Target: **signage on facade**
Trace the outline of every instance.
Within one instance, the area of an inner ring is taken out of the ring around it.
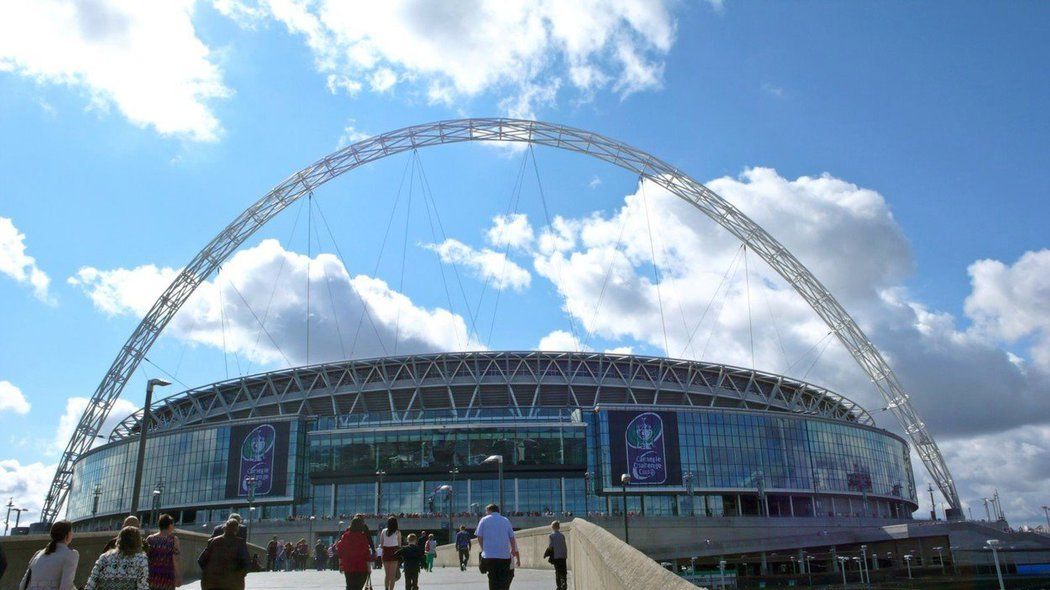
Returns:
[[[289,445],[289,422],[278,422],[249,425],[239,425],[231,427],[230,444],[227,467],[226,494],[227,499],[245,498],[251,495],[258,497],[278,497],[286,495]],[[254,478],[254,493],[250,492],[253,486],[251,478]]]
[[[644,411],[608,411],[610,463],[612,471],[610,484],[614,486],[618,485],[621,473],[629,474],[631,479],[629,486],[676,486],[682,484],[678,438],[677,415],[672,412]]]

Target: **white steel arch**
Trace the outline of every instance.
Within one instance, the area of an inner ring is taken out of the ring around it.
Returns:
[[[952,476],[935,442],[892,369],[844,308],[807,268],[763,228],[710,189],[674,167],[641,150],[591,132],[555,124],[534,121],[498,118],[478,118],[443,121],[403,128],[360,141],[327,156],[288,177],[233,220],[198,253],[165,290],[127,340],[94,393],[61,458],[41,515],[43,523],[53,521],[67,498],[71,484],[73,464],[82,453],[88,450],[123,388],[158,336],[201,282],[207,279],[247,238],[292,203],[323,184],[362,165],[402,152],[435,145],[476,141],[518,142],[559,148],[604,160],[648,179],[690,203],[742,241],[782,276],[826,323],[877,387],[913,444],[943,495],[953,509],[961,506]]]

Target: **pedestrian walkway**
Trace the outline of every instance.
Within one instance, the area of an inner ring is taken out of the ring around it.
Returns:
[[[313,590],[340,590],[345,588],[345,582],[342,574],[334,571],[304,571],[302,572],[265,572],[249,574],[246,580],[246,590],[299,590],[305,588]],[[488,590],[487,579],[474,568],[463,572],[455,568],[435,568],[434,572],[420,572],[420,590]],[[549,590],[554,588],[554,571],[517,569],[511,590]],[[378,590],[382,588],[382,572],[374,571],[372,577],[372,586]],[[198,581],[180,587],[189,590],[201,590]],[[402,590],[404,586],[404,580],[398,582],[397,589]],[[570,572],[569,589],[573,587]]]

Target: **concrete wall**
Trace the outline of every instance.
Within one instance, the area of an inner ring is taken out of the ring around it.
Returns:
[[[0,582],[0,590],[16,590],[32,556],[47,545],[49,537],[45,535],[0,537],[0,542],[8,560],[8,568]],[[75,533],[70,548],[78,550],[80,557],[78,569],[74,579],[75,585],[79,587],[85,584],[92,568],[106,543],[116,535],[116,531],[103,532]],[[181,557],[185,581],[192,581],[200,578],[200,570],[195,561],[206,545],[211,535],[181,530],[177,530],[182,552]],[[255,546],[249,546],[249,552],[259,555],[261,563],[265,565],[265,549]]]
[[[626,544],[601,527],[578,518],[562,525],[562,532],[566,535],[569,555],[568,565],[573,577],[575,590],[696,590],[695,586],[662,567],[637,549]],[[523,569],[552,569],[551,565],[542,557],[548,543],[549,527],[520,530],[516,534]],[[437,565],[447,567],[458,567],[458,556],[454,545],[444,545],[438,548]],[[479,551],[475,540],[472,547],[470,558],[471,567],[477,567]]]

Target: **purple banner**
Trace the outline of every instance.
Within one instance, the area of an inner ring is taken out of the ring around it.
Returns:
[[[663,485],[677,485],[681,484],[680,463],[678,452],[677,416],[670,412],[627,412],[609,411],[610,449],[613,471],[610,480],[615,486],[621,473],[630,474],[630,486]]]
[[[231,430],[230,451],[227,478],[227,498],[241,498],[250,496],[249,478],[254,478],[254,496],[284,495],[287,476],[288,432],[288,422],[271,424],[245,425],[234,426]]]

